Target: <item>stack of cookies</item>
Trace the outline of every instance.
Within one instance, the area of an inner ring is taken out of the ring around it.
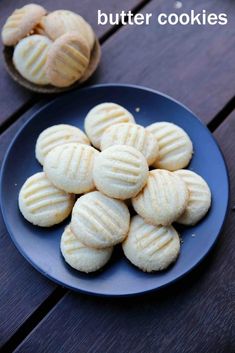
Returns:
[[[51,85],[57,87],[67,87],[82,79],[87,71],[91,58],[92,51],[96,40],[94,32],[89,24],[79,15],[73,12],[65,10],[59,10],[48,13],[42,6],[35,4],[29,4],[14,11],[7,20],[2,30],[2,41],[5,46],[14,46],[13,62],[16,69],[26,80],[38,85]]]
[[[71,222],[65,229],[61,238],[61,252],[66,262],[75,269],[88,273],[100,269],[110,259],[114,245],[121,243],[125,255],[131,263],[146,272],[164,270],[176,260],[180,251],[180,237],[172,225],[175,221],[184,225],[194,225],[206,215],[211,203],[211,192],[205,180],[194,172],[184,169],[189,163],[193,154],[193,145],[187,133],[180,127],[168,122],[157,122],[145,128],[135,123],[133,115],[125,108],[115,103],[101,103],[90,110],[85,119],[85,133],[76,127],[68,125],[57,125],[49,127],[40,134],[36,143],[36,158],[43,167],[43,171],[30,177],[22,187],[19,196],[19,207],[24,217],[33,224],[44,227],[50,227],[63,221],[72,212]]]

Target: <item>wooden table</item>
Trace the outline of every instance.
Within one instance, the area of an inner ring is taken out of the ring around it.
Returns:
[[[96,30],[102,44],[103,57],[99,70],[89,84],[107,82],[130,83],[142,85],[162,91],[181,101],[197,114],[208,126],[221,146],[228,165],[231,181],[231,205],[227,222],[215,248],[203,263],[186,277],[170,287],[157,293],[140,297],[119,300],[95,297],[74,293],[51,282],[34,270],[18,252],[12,243],[1,217],[0,224],[1,293],[0,298],[0,345],[4,352],[41,353],[94,353],[160,353],[226,353],[235,352],[235,328],[234,324],[235,308],[235,235],[235,165],[234,161],[235,143],[235,116],[233,95],[235,91],[235,5],[233,0],[191,0],[183,1],[183,11],[189,11],[192,7],[197,11],[205,10],[217,13],[224,12],[228,14],[230,20],[226,26],[158,26],[153,22],[151,26],[97,26],[96,9],[112,12],[131,9],[135,12],[176,12],[174,1],[156,0],[149,1],[145,0],[79,0],[41,0],[40,3],[50,10],[61,8],[74,10],[87,18]],[[20,87],[8,77],[1,59],[0,67],[0,161],[2,161],[6,150],[14,135],[24,121],[28,119],[35,106],[43,97],[31,93]],[[25,1],[2,0],[0,4],[1,26],[6,18],[16,5],[20,7]]]

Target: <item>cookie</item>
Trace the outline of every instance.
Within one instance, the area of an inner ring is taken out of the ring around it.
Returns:
[[[97,189],[108,196],[119,199],[124,200],[135,196],[139,193],[146,183],[148,176],[148,165],[146,160],[142,153],[130,146],[122,145],[114,145],[101,152],[94,162],[93,177]]]
[[[121,242],[125,239],[129,228],[130,216],[127,206],[121,201],[110,198],[95,190],[94,192],[88,193],[80,197],[75,204],[72,214],[71,228],[75,236],[88,247],[101,248],[106,248]]]
[[[67,87],[71,85],[77,81],[82,77],[86,70],[89,64],[90,56],[90,50],[83,38],[75,32],[69,32],[56,39],[51,46],[48,52],[47,63],[47,75],[49,80],[51,84],[57,87]]]
[[[102,103],[92,108],[88,113],[85,119],[84,126],[86,132],[89,138],[92,143],[96,148],[100,149],[100,145],[102,136],[105,130],[109,127],[116,124],[121,123],[126,123],[135,122],[133,115],[127,110],[123,107],[115,103]]]
[[[182,215],[186,208],[189,196],[185,182],[180,177],[173,173],[166,170],[159,170],[150,170],[146,186],[143,189],[137,196],[132,199],[132,203],[135,211],[149,223],[155,225],[162,225],[166,226],[169,225],[175,221]]]
[[[159,149],[157,141],[154,135],[148,131],[143,127],[139,125],[131,123],[122,123],[120,124],[114,125],[105,130],[101,140],[101,151],[113,145],[126,145],[131,146],[135,148],[143,154],[147,160],[149,166],[157,159]]]
[[[47,155],[44,162],[44,171],[49,179],[54,185],[60,189],[65,191],[71,193],[79,194],[91,191],[95,189],[93,178],[93,170],[94,158],[100,153],[92,147],[84,144],[71,143],[67,144],[60,145],[50,151]]]
[[[20,40],[28,35],[40,21],[42,17],[46,14],[46,10],[42,6],[35,4],[28,4],[21,8],[14,11],[8,18],[2,29],[2,40],[4,45],[9,46],[13,46],[17,44]]]
[[[180,240],[178,234],[172,225],[167,227],[161,226],[154,226],[146,223],[143,218],[138,215],[132,218],[128,235],[122,245],[123,249],[125,255],[131,263],[139,268],[143,271],[148,272],[158,271],[166,269],[171,264],[176,261],[180,251]]]
[[[36,158],[43,166],[44,160],[47,154],[54,148],[60,145],[68,143],[79,143],[89,145],[89,141],[86,135],[78,128],[70,125],[64,124],[58,124],[60,125],[55,125],[48,128],[42,131],[37,140],[36,145]]]
[[[96,271],[102,268],[109,260],[112,254],[113,249],[112,247],[101,249],[90,248],[85,245],[78,240],[73,233],[70,227],[71,226],[67,226],[64,231],[61,238],[60,247],[63,256],[65,261],[72,267],[77,270],[83,272],[88,273]]]
[[[75,32],[84,38],[91,51],[95,41],[95,35],[93,30],[84,18],[77,14],[71,11],[65,10],[56,10],[43,17],[40,22],[36,28],[36,31],[40,33],[44,33],[50,38],[54,41],[61,36],[66,33],[71,32]]]
[[[203,178],[197,174],[191,171],[187,170],[179,170],[173,173],[180,177],[181,177],[186,184],[188,188],[189,192],[189,198],[187,206],[185,211],[182,215],[176,222],[186,225],[194,225],[200,221],[204,217],[208,211],[211,205],[211,194],[209,186]]]
[[[17,70],[23,77],[29,81],[39,85],[45,85],[49,84],[49,80],[46,73],[46,69],[47,57],[48,51],[52,43],[52,41],[46,37],[41,35],[33,35],[25,38],[20,41],[16,46],[14,50],[13,58],[13,62]]]
[[[183,129],[176,125],[172,123],[166,122],[158,122],[160,123],[155,123],[147,127],[147,131],[151,132],[156,138],[158,142],[159,148],[159,155],[153,165],[156,168],[166,169],[170,171],[174,171],[185,167],[188,165],[192,157],[193,150],[193,146],[191,141],[189,137]]]
[[[56,188],[49,180],[43,172],[35,174],[26,180],[21,189],[19,195],[19,207],[21,212],[26,220],[35,225],[43,227],[48,227],[52,226],[61,222],[66,218],[67,218],[71,211],[74,203],[74,195],[69,194]]]

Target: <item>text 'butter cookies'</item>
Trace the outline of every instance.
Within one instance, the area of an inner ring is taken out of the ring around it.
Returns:
[[[135,148],[143,154],[147,160],[149,166],[155,161],[158,156],[158,152],[159,150],[157,141],[154,135],[148,131],[142,126],[136,124],[130,123],[122,123],[110,127],[105,131],[102,137],[101,142],[101,151],[111,146],[116,145],[126,145],[131,146]]]
[[[179,170],[174,173],[183,179],[186,184],[189,191],[189,199],[185,211],[182,215],[176,222],[186,225],[194,225],[197,223],[205,216],[209,209],[211,204],[211,194],[209,186],[203,178],[197,174],[191,171],[187,170]]]
[[[25,38],[20,41],[16,46],[14,50],[13,58],[13,62],[15,66],[18,71],[23,77],[29,81],[39,85],[45,85],[49,84],[49,80],[46,73],[47,57],[48,51],[53,41],[44,36],[38,35],[33,35]]]
[[[192,157],[193,150],[193,146],[191,141],[189,137],[183,129],[176,125],[172,123],[166,122],[159,122],[151,125],[146,128],[149,131],[155,136],[158,142],[159,148],[159,155],[154,164],[152,165],[156,168],[166,169],[172,171],[186,167],[189,163]]]
[[[28,35],[40,21],[42,17],[46,14],[46,10],[42,6],[35,4],[28,4],[19,9],[16,9],[8,18],[2,29],[2,40],[4,45],[11,46],[15,45],[22,39]]]
[[[43,166],[46,155],[54,148],[60,145],[68,143],[79,143],[89,145],[89,141],[86,135],[78,128],[71,125],[63,124],[57,124],[59,125],[54,125],[42,131],[37,140],[36,145],[36,158]]]
[[[54,185],[63,190],[67,192],[72,193],[79,194],[91,191],[95,189],[93,178],[93,168],[94,160],[95,156],[98,156],[99,152],[92,147],[84,144],[71,143],[69,144],[65,144],[58,146],[50,151],[46,157],[44,163],[44,170],[47,176]]]
[[[115,103],[110,102],[106,103],[102,103],[92,108],[88,113],[85,119],[84,123],[84,127],[87,134],[89,138],[92,143],[96,148],[100,149],[100,145],[102,136],[105,130],[109,127],[116,124],[121,123],[126,123],[135,122],[133,115],[129,111],[123,107]]]
[[[90,248],[85,245],[79,241],[77,237],[73,233],[70,226],[67,226],[64,231],[61,238],[60,247],[63,256],[65,260],[70,266],[79,271],[83,272],[88,273],[96,271],[100,269],[107,263],[111,256],[113,249],[112,247],[101,249]]]
[[[147,162],[143,154],[131,146],[119,145],[115,145],[108,148],[101,152],[94,162],[93,176],[95,184],[98,190],[111,197],[123,200],[136,196],[145,185],[148,177],[148,167]]]
[[[66,87],[71,85],[80,79],[83,75],[88,67],[90,59],[90,50],[83,38],[74,32],[69,32],[56,39],[51,46],[48,52],[47,65],[47,75],[49,80],[51,84],[57,87]]]
[[[19,207],[21,212],[26,220],[35,225],[43,227],[49,227],[59,223],[63,221],[70,213],[72,209],[74,202],[74,195],[72,195],[60,190],[52,184],[43,172],[35,174],[26,180],[20,191],[19,196]]]
[[[169,171],[160,169],[150,171],[147,183],[140,193],[132,199],[132,203],[135,210],[138,214],[144,218],[146,222],[155,225],[169,225],[178,219],[182,215],[186,208],[189,196],[188,190],[184,181],[180,177]]]
[[[72,215],[71,228],[75,236],[83,243],[89,247],[100,248],[104,248],[112,246],[121,242],[125,239],[129,228],[130,216],[128,208],[122,201],[113,199],[106,196],[97,191],[95,191],[82,196],[77,200],[73,209]]]
[[[166,227],[162,226],[155,226],[148,224],[140,216],[136,216],[131,219],[129,233],[122,245],[125,256],[129,259],[129,261],[143,271],[148,272],[163,270],[165,269],[176,260],[180,251],[180,240],[178,234],[175,229],[171,226]]]

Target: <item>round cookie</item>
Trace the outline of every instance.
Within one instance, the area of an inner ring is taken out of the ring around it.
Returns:
[[[175,229],[171,226],[166,227],[162,226],[155,226],[147,224],[144,219],[137,215],[131,219],[130,227],[128,235],[122,245],[124,253],[128,260],[143,271],[148,272],[163,270],[165,269],[177,259],[180,251],[180,240],[178,234]]]
[[[90,110],[87,115],[85,119],[84,126],[86,132],[89,138],[92,143],[96,148],[100,149],[100,145],[102,136],[105,130],[109,127],[116,124],[121,123],[131,123],[129,122],[135,123],[133,115],[127,110],[123,107],[115,103],[108,102],[110,103],[104,103],[97,105]]]
[[[82,77],[86,70],[89,64],[90,58],[90,50],[83,38],[74,32],[69,32],[56,39],[51,46],[48,52],[47,63],[47,70],[46,70],[48,78],[51,84],[57,87],[67,87],[71,85],[77,81]]]
[[[21,189],[19,195],[19,207],[21,212],[26,220],[35,225],[43,227],[48,227],[52,226],[61,222],[66,218],[67,218],[71,211],[74,203],[74,195],[69,194],[62,191],[55,187],[49,180],[43,172],[35,174],[26,180]]]
[[[211,194],[209,186],[203,178],[197,174],[191,171],[187,170],[179,170],[174,173],[183,179],[187,186],[189,191],[189,198],[187,206],[184,213],[182,215],[176,222],[186,225],[194,225],[200,221],[204,217],[208,211],[211,205]]]
[[[150,170],[147,183],[141,192],[131,200],[135,211],[149,223],[155,225],[162,225],[166,226],[169,225],[175,221],[182,215],[186,208],[189,196],[188,194],[188,190],[184,181],[180,177],[173,173],[166,170]]]
[[[147,160],[149,166],[157,159],[159,149],[157,141],[154,135],[148,131],[142,126],[136,124],[130,123],[119,123],[121,124],[114,125],[105,130],[101,140],[101,151],[111,146],[116,145],[126,145],[131,146],[135,148],[143,154]]]
[[[52,43],[52,41],[46,37],[41,35],[33,35],[25,38],[20,41],[16,46],[14,50],[13,58],[13,62],[18,72],[26,79],[36,84],[43,85],[49,84],[49,80],[46,74],[46,70],[47,54],[50,47]]]
[[[128,208],[122,201],[113,199],[106,196],[97,191],[93,191],[80,197],[76,202],[72,213],[71,228],[75,236],[83,243],[89,247],[92,247],[100,249],[109,247],[121,242],[125,239],[129,228],[130,216]]]
[[[55,40],[64,34],[70,32],[75,32],[84,38],[88,45],[91,51],[93,47],[95,40],[95,35],[93,30],[90,25],[86,22],[84,18],[77,14],[71,11],[65,10],[56,10],[43,17],[40,22],[36,28],[36,31],[40,33],[44,33],[50,38],[54,41]]]
[[[135,196],[139,193],[146,183],[148,176],[148,167],[147,162],[143,154],[131,146],[121,145],[114,145],[101,152],[94,162],[93,175],[95,184],[98,190],[110,197],[124,200]]]
[[[152,165],[156,168],[166,169],[172,171],[186,167],[189,163],[192,157],[193,150],[193,146],[191,141],[189,137],[183,129],[176,125],[172,123],[166,122],[159,122],[151,125],[145,128],[155,136],[158,142],[159,148],[159,155],[154,164]]]
[[[86,135],[78,128],[70,125],[64,124],[59,124],[50,127],[42,131],[37,140],[36,144],[36,148],[35,155],[36,153],[36,158],[43,166],[46,155],[54,148],[60,145],[75,142],[73,143],[77,143],[89,145],[89,141]]]
[[[102,268],[109,260],[112,254],[113,249],[112,247],[101,249],[90,248],[85,245],[78,240],[73,233],[70,227],[71,226],[67,226],[64,231],[61,238],[60,247],[63,256],[65,261],[72,267],[77,270],[83,272],[88,273],[96,271]]]
[[[44,162],[44,171],[49,179],[54,185],[60,189],[65,191],[71,193],[79,194],[91,191],[95,189],[93,178],[93,170],[94,158],[100,153],[92,147],[84,144],[70,143],[66,144],[60,145],[51,150],[47,155]]]
[[[2,40],[3,44],[9,46],[13,46],[17,44],[20,40],[28,35],[40,21],[42,17],[46,14],[46,10],[42,6],[35,4],[28,4],[19,9],[16,9],[8,18],[2,29]]]

